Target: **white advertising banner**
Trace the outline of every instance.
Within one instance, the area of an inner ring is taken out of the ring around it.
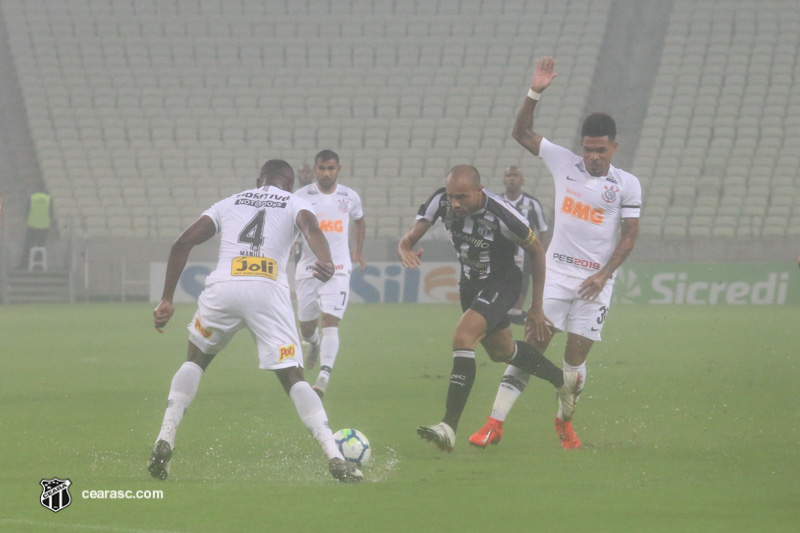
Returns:
[[[420,268],[410,270],[403,268],[401,264],[396,262],[377,262],[369,263],[363,272],[355,271],[351,277],[350,303],[375,302],[400,303],[459,303],[458,287],[459,273],[458,262],[423,262]],[[174,303],[186,303],[195,302],[205,285],[205,279],[216,266],[214,262],[188,262],[179,281],[174,298]],[[160,300],[166,272],[166,263],[150,263],[150,302],[156,302]]]

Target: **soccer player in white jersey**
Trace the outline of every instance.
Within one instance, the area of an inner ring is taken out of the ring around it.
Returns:
[[[328,457],[331,474],[340,481],[362,481],[363,475],[350,463],[345,462],[334,441],[326,413],[320,399],[303,377],[302,355],[293,316],[286,266],[292,245],[301,233],[318,258],[312,267],[312,275],[323,283],[335,274],[329,248],[310,204],[291,193],[294,181],[294,170],[283,160],[269,160],[262,168],[256,188],[239,193],[216,203],[207,210],[176,239],[170,252],[162,298],[154,313],[155,329],[161,333],[174,312],[173,295],[191,250],[220,232],[221,236],[217,267],[207,278],[205,287],[198,300],[198,308],[189,326],[188,357],[173,377],[161,429],[147,467],[154,479],[166,479],[179,423],[195,396],[201,379],[207,367],[240,328],[247,328],[256,342],[260,368],[274,371],[279,381],[293,402],[301,419]]]
[[[504,173],[503,181],[505,190],[501,196],[509,202],[521,215],[527,219],[529,225],[537,235],[544,249],[548,248],[551,236],[549,227],[541,205],[537,198],[523,191],[524,177],[522,171],[516,166],[509,166]],[[522,248],[518,247],[515,259],[517,265],[523,272],[523,282],[519,298],[513,307],[509,310],[508,315],[511,322],[518,325],[524,325],[527,314],[523,312],[523,305],[529,286],[531,264]]]
[[[314,170],[317,180],[296,191],[297,195],[311,203],[329,244],[336,272],[330,281],[323,283],[311,276],[316,256],[307,246],[302,246],[302,253],[297,265],[295,288],[301,334],[310,347],[306,354],[306,367],[313,368],[320,360],[320,370],[313,388],[321,397],[325,394],[339,349],[339,323],[343,316],[349,300],[351,270],[353,261],[358,263],[362,272],[366,265],[362,252],[366,231],[366,226],[360,197],[354,190],[336,182],[341,169],[338,155],[330,150],[323,150],[316,155]],[[351,257],[350,236],[350,224],[352,220],[354,229],[354,240]],[[321,321],[321,334],[317,329]]]
[[[547,270],[543,298],[543,310],[556,331],[567,331],[567,337],[563,365],[564,371],[577,371],[580,376],[579,393],[586,382],[586,360],[593,343],[601,339],[601,331],[609,310],[615,273],[633,249],[637,236],[641,202],[641,186],[636,176],[610,165],[617,146],[615,123],[611,117],[602,113],[592,113],[583,122],[581,134],[582,157],[549,141],[533,130],[534,109],[542,93],[555,77],[553,57],[537,59],[529,93],[517,116],[512,135],[526,149],[543,160],[552,174],[555,185],[555,216],[553,236],[546,257]],[[488,423],[469,438],[472,444],[482,447],[500,442],[503,423],[512,406],[527,384],[529,376],[518,368],[509,366],[504,375]],[[572,413],[560,408],[554,422],[563,449],[580,448],[580,442],[571,423]],[[552,338],[552,333],[536,344],[544,352]]]

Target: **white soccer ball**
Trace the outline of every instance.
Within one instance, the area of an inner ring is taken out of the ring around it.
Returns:
[[[338,430],[334,435],[334,438],[337,446],[346,461],[354,463],[359,467],[365,464],[369,461],[371,454],[371,450],[369,441],[364,434],[357,430],[352,428]]]

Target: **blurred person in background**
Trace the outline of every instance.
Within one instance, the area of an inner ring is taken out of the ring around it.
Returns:
[[[51,195],[44,191],[38,191],[30,194],[27,210],[27,224],[25,241],[22,256],[18,268],[23,269],[28,268],[31,249],[35,247],[46,247],[47,240],[51,225],[53,211]]]
[[[538,199],[522,190],[524,179],[522,171],[516,166],[511,166],[505,171],[503,180],[505,191],[501,196],[508,201],[522,216],[526,218],[530,227],[534,230],[546,252],[550,241],[551,233],[543,209]],[[526,314],[523,309],[523,305],[528,292],[530,279],[531,264],[522,248],[518,247],[515,259],[518,267],[523,271],[523,281],[520,295],[518,300],[508,313],[511,322],[518,325],[524,325]]]
[[[297,174],[298,189],[306,186],[313,182],[315,177],[314,169],[308,164],[304,164],[303,166],[298,169]]]

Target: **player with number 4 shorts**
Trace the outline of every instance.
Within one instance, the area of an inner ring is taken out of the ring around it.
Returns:
[[[173,376],[161,428],[148,463],[148,470],[155,479],[167,479],[178,427],[197,392],[200,381],[214,358],[240,329],[248,329],[256,344],[260,368],[273,371],[294,405],[300,418],[327,456],[330,473],[339,481],[359,481],[364,478],[356,466],[345,462],[334,440],[326,413],[320,399],[303,377],[303,359],[293,315],[286,267],[292,245],[301,233],[318,259],[311,268],[311,275],[322,284],[335,274],[329,247],[310,204],[290,192],[294,182],[294,171],[286,161],[270,160],[263,166],[256,188],[240,192],[216,203],[208,209],[176,239],[170,251],[161,301],[153,313],[155,329],[161,333],[174,313],[173,296],[190,251],[215,235],[221,234],[217,266],[206,279],[206,286],[199,298],[197,310],[189,325],[189,342],[187,359]]]

